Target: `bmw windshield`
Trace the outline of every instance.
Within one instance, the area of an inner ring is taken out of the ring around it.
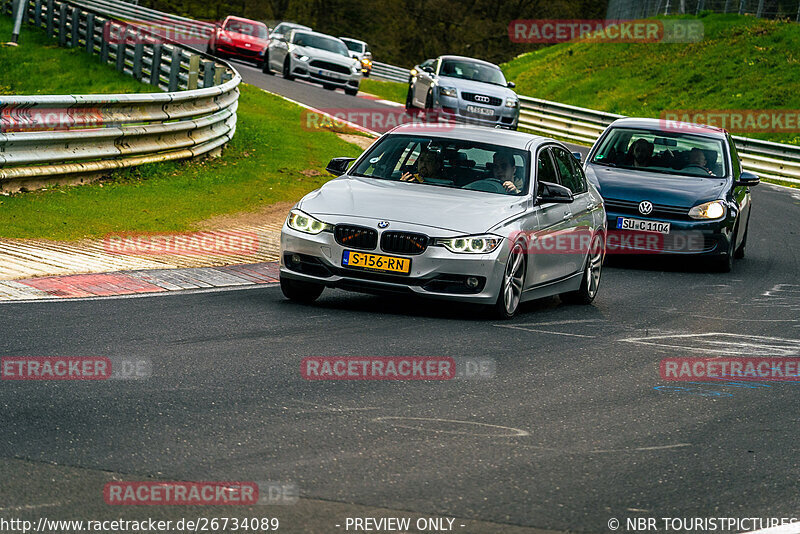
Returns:
[[[373,148],[363,160],[352,170],[351,175],[419,184],[504,194],[522,195],[528,190],[529,160],[527,151],[499,146],[462,140],[403,135],[394,135],[386,138]]]

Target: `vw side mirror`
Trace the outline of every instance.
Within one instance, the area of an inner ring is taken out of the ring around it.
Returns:
[[[579,152],[572,152],[573,157],[579,162],[582,160],[582,154]]]
[[[738,186],[750,187],[758,185],[760,182],[760,178],[756,174],[746,171],[742,171],[738,180],[737,179],[735,185]]]
[[[507,87],[511,88],[515,88],[516,86],[515,82],[507,82]]]
[[[346,172],[348,166],[355,158],[346,157],[332,158],[325,169],[334,176],[340,176]]]

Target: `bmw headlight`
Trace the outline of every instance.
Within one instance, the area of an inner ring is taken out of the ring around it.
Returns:
[[[230,43],[232,42],[232,38],[225,33],[226,32],[222,32],[219,34],[219,38],[222,42],[223,41]]]
[[[456,88],[452,87],[440,87],[440,95],[450,97],[457,97],[457,92]]]
[[[297,60],[305,62],[306,61],[310,58],[309,57],[305,55],[296,53],[293,52],[292,55]]]
[[[452,252],[457,253],[480,254],[493,252],[500,244],[503,238],[490,234],[485,235],[469,236],[450,238],[444,238],[435,240],[435,244],[443,246]]]
[[[716,200],[692,207],[688,214],[692,219],[707,219],[709,220],[722,218],[726,212],[726,208],[724,202],[720,200]]]
[[[287,222],[288,226],[293,229],[301,232],[315,235],[327,230],[328,231],[332,230],[332,225],[323,222],[297,209],[292,209],[288,217]]]
[[[514,98],[507,98],[505,104],[506,107],[513,107],[511,108],[517,107],[519,102],[518,99]]]

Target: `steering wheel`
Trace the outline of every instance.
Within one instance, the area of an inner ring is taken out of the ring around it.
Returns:
[[[508,192],[500,180],[493,178],[486,178],[470,183],[463,187],[463,189],[497,193],[508,193]]]
[[[711,174],[710,170],[702,166],[702,165],[692,163],[685,166],[684,166],[682,170],[685,170],[689,168],[693,168],[702,170],[704,173]]]

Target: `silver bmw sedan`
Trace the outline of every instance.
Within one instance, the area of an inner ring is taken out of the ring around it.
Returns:
[[[290,212],[282,230],[280,256],[280,284],[286,298],[307,303],[318,298],[326,286],[369,293],[400,292],[490,306],[497,316],[510,319],[523,301],[559,294],[564,301],[589,304],[595,298],[600,280],[607,224],[602,198],[592,184],[588,183],[578,161],[562,143],[546,138],[513,131],[466,126],[405,124],[383,135],[358,158],[333,158],[326,169],[337,177],[301,199]]]

